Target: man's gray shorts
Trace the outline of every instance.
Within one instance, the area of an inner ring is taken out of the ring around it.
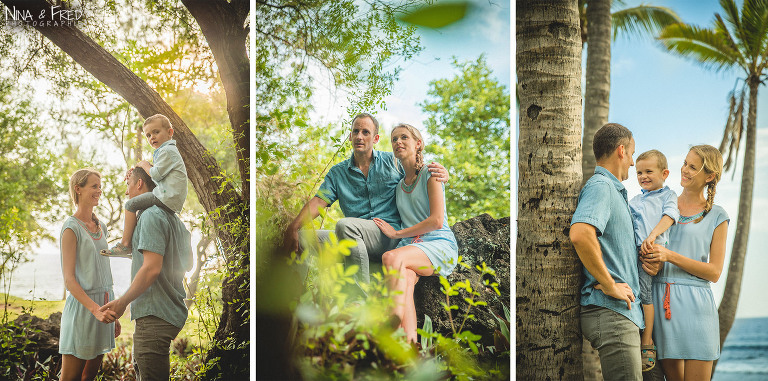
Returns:
[[[642,381],[642,371],[640,347],[640,336],[639,329],[634,323],[624,316],[607,308],[590,305],[581,307],[581,327],[584,337],[598,350],[603,376],[606,381],[615,380],[619,381],[632,380]]]
[[[397,247],[399,240],[386,237],[373,221],[351,217],[338,220],[335,229],[335,233],[338,239],[347,239],[356,241],[356,247],[350,248],[350,255],[344,257],[344,266],[358,265],[359,269],[354,278],[358,286],[362,283],[370,283],[371,262],[379,264],[384,253]],[[328,241],[330,230],[321,230],[313,231],[299,230],[301,249],[313,247],[311,243],[316,232],[317,239],[321,242]],[[306,275],[306,267],[301,273],[303,279]]]
[[[135,331],[133,337],[133,362],[137,381],[158,380],[169,380],[170,364],[169,358],[171,341],[177,336],[181,329],[155,316],[145,316],[135,320]]]

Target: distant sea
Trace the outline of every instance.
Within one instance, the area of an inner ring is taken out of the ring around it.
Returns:
[[[744,318],[736,319],[727,337],[721,352],[721,357],[717,365],[713,381],[763,381],[768,380],[768,316],[758,318]]]
[[[52,245],[46,245],[37,249],[33,255],[32,261],[22,264],[14,271],[9,292],[10,295],[30,300],[65,300],[65,290],[58,248]],[[110,262],[113,279],[113,288],[116,296],[122,295],[127,289],[130,284],[130,270],[131,260],[123,258],[110,258]],[[5,292],[4,288],[0,292]]]

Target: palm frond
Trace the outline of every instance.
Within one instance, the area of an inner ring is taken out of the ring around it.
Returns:
[[[732,133],[733,125],[733,118],[730,116],[734,113],[736,106],[736,100],[735,93],[732,91],[729,95],[729,111],[724,132],[723,137],[720,144],[718,149],[721,153],[725,152],[726,145],[729,141]]]
[[[617,11],[612,13],[613,36],[614,40],[620,35],[628,37],[637,37],[654,36],[666,26],[682,22],[679,16],[672,10],[666,7],[652,6],[642,4],[638,6]]]
[[[674,24],[667,27],[660,32],[658,39],[667,50],[686,58],[692,59],[707,68],[711,68],[718,71],[724,69],[732,67],[739,64],[740,54],[737,49],[735,52],[728,43],[726,38],[715,31],[711,29],[701,28],[685,24]]]
[[[746,58],[741,51],[738,44],[734,40],[730,30],[726,26],[725,22],[719,14],[715,12],[715,25],[714,29],[715,33],[723,38],[730,49],[734,54],[738,53],[739,58],[738,61],[740,65],[744,65],[746,62]]]
[[[745,0],[742,9],[741,17],[742,21],[741,37],[744,42],[745,54],[750,57],[752,62],[756,63],[759,56],[763,53],[768,37],[768,3],[763,0]]]
[[[720,4],[725,12],[725,19],[731,26],[733,30],[737,31],[741,30],[741,23],[739,15],[739,12],[734,0],[720,0]],[[737,34],[737,38],[741,40],[741,36]]]
[[[730,144],[725,152],[726,158],[724,165],[724,171],[726,171],[732,167],[735,168],[739,150],[741,137],[745,126],[744,121],[744,105],[746,96],[746,92],[743,87],[738,97],[738,105],[733,113],[729,113],[728,119],[732,121],[732,126],[729,139],[730,140]],[[734,162],[732,166],[732,161]]]

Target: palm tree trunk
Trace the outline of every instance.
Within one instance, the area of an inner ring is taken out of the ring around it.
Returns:
[[[593,175],[596,162],[592,148],[593,136],[598,129],[608,122],[609,108],[611,45],[611,0],[588,0],[586,13],[588,33],[587,46],[586,81],[584,103],[584,129],[582,143],[582,172],[583,176],[582,185]]]
[[[720,337],[720,347],[722,348],[727,335],[734,323],[741,287],[744,263],[750,229],[751,213],[755,173],[757,101],[758,89],[760,84],[758,76],[750,76],[747,83],[750,89],[746,139],[737,222],[724,293],[718,310]]]
[[[577,1],[541,1],[517,1],[517,73],[520,91],[518,221],[516,276],[517,288],[517,379],[534,380],[583,380],[581,357],[581,337],[579,329],[579,288],[581,281],[581,267],[568,236],[569,223],[576,206],[578,191],[581,185],[580,161],[581,77],[581,46]]]

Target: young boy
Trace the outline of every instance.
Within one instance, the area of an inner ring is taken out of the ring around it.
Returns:
[[[131,258],[131,239],[137,223],[137,212],[148,208],[154,205],[172,213],[180,213],[187,195],[187,175],[185,165],[176,146],[176,141],[172,139],[174,131],[168,118],[160,113],[145,119],[143,126],[143,131],[149,143],[155,150],[153,154],[153,166],[146,161],[140,161],[137,166],[143,168],[157,185],[152,192],[148,192],[128,200],[125,204],[125,219],[124,234],[120,242],[108,250],[101,250],[100,254],[106,256]]]
[[[652,251],[654,243],[666,246],[668,237],[668,230],[679,217],[676,193],[663,184],[669,174],[666,157],[657,150],[650,150],[639,155],[636,160],[637,179],[642,189],[642,193],[629,200],[629,206],[634,224],[635,240],[638,250]],[[643,364],[643,372],[649,371],[655,367],[656,359],[656,350],[653,343],[652,334],[654,315],[654,309],[651,296],[651,277],[642,268],[639,260],[638,267],[640,286],[640,298],[646,327],[641,336],[641,352]]]

